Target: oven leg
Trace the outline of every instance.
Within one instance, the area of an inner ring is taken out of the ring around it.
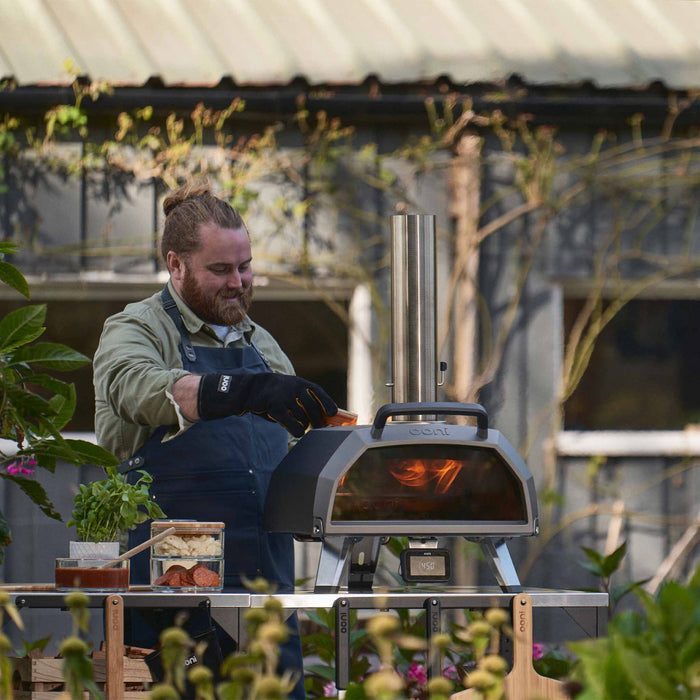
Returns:
[[[317,570],[316,583],[314,589],[314,593],[334,593],[338,592],[342,575],[352,548],[353,538],[341,536],[328,536],[323,541]]]
[[[505,539],[483,538],[479,543],[490,569],[496,578],[499,585],[505,592],[510,592],[517,593],[523,590],[516,570],[512,561]]]
[[[348,591],[371,591],[378,561],[381,542],[381,537],[363,537],[353,545],[348,574]]]

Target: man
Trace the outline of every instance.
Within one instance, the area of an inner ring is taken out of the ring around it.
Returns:
[[[240,586],[243,578],[263,577],[280,590],[294,590],[293,544],[291,536],[264,533],[261,526],[264,503],[271,473],[287,451],[289,435],[300,437],[308,427],[322,427],[338,408],[322,388],[295,375],[291,363],[272,336],[246,315],[252,299],[252,254],[247,230],[239,214],[226,202],[214,196],[207,186],[184,186],[166,198],[162,207],[166,216],[161,251],[171,277],[164,290],[107,319],[94,360],[96,407],[96,431],[98,443],[153,476],[152,493],[168,518],[225,522],[225,587]],[[147,552],[132,559],[131,583],[149,583]],[[147,525],[130,534],[130,547],[148,538]]]

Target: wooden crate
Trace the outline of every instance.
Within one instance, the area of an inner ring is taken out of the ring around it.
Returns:
[[[13,678],[14,696],[16,700],[55,700],[64,689],[62,673],[62,658],[13,658]],[[144,699],[148,696],[147,686],[154,681],[144,659],[124,657],[124,700]],[[96,658],[92,659],[94,680],[99,690],[104,691],[106,679],[106,659],[96,651]],[[86,693],[84,698],[88,699],[90,695]]]

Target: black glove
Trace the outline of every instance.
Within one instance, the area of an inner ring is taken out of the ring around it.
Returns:
[[[326,423],[326,418],[337,413],[337,405],[320,386],[296,376],[271,373],[251,374],[207,374],[201,378],[198,395],[198,411],[202,421],[242,414],[249,411],[282,425],[295,437],[301,437],[310,423],[311,427],[323,427]]]

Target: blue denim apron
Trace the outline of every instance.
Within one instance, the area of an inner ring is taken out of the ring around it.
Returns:
[[[165,442],[160,441],[169,427],[160,426],[136,453],[143,460],[138,467],[147,471],[153,478],[151,493],[168,518],[224,522],[224,588],[242,587],[242,577],[249,579],[261,576],[274,585],[279,592],[294,592],[294,567],[293,540],[291,535],[265,532],[262,527],[265,499],[272,472],[288,451],[288,435],[284,427],[251,413],[197,423],[182,434]],[[184,369],[196,374],[218,373],[235,374],[270,372],[270,368],[254,347],[234,348],[193,347],[177,307],[166,286],[162,293],[163,306],[179,330],[181,337],[180,349]],[[149,584],[150,551],[146,550],[131,559],[131,584]],[[144,523],[129,533],[129,548],[133,547],[150,537],[150,523]],[[301,669],[301,651],[298,638],[291,637],[294,654],[283,661]],[[128,477],[135,481],[139,474],[133,470]],[[288,656],[291,649],[283,649],[283,657]]]

